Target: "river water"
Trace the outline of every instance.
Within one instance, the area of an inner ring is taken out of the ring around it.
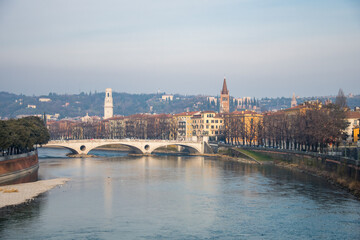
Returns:
[[[226,161],[221,161],[214,158],[185,156],[150,156],[138,157],[128,156],[124,153],[100,151],[91,152],[102,157],[82,159],[65,157],[66,150],[58,149],[39,149],[40,162],[39,179],[50,179],[60,177],[69,177],[71,181],[40,196],[30,203],[11,209],[0,211],[0,239],[360,239],[360,202],[343,190],[331,185],[320,178],[270,165],[258,166]]]

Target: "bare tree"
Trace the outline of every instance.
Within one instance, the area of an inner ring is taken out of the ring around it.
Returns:
[[[347,100],[345,95],[342,89],[340,88],[337,96],[335,102],[336,105],[341,109],[347,108]]]

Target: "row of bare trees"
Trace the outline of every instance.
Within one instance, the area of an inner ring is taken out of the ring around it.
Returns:
[[[262,125],[259,127],[258,134],[258,144],[264,146],[295,150],[319,152],[324,152],[325,148],[338,146],[341,141],[346,138],[345,130],[348,124],[345,118],[345,110],[334,104],[330,104],[320,108],[314,105],[315,106],[310,106],[303,112],[299,112],[295,114],[269,114],[264,116]]]
[[[173,118],[168,115],[162,114],[164,115],[135,115],[124,118],[113,119],[95,122],[84,122],[62,121],[53,122],[48,124],[51,139],[110,139],[108,138],[117,139],[127,138],[146,139],[176,139],[177,125]]]
[[[249,145],[251,146],[257,144],[257,137],[261,124],[261,118],[259,114],[251,115],[253,114],[248,115],[242,114],[241,115],[235,114],[226,114],[222,117],[224,117],[224,138],[226,142],[235,145]]]
[[[251,115],[247,116],[243,115],[229,114],[224,116],[224,137],[227,143],[235,145],[253,145],[293,150],[323,152],[329,147],[337,146],[347,137],[345,131],[348,124],[345,118],[346,109],[336,104],[330,104],[323,106],[316,104],[308,105],[301,111],[291,113],[283,111],[265,114],[260,118],[255,115]]]

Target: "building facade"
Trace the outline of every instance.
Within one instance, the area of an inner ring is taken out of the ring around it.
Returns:
[[[200,138],[208,137],[211,140],[217,140],[223,135],[224,123],[223,118],[218,114],[214,111],[205,111],[197,114],[194,114],[192,118],[190,119],[192,120],[193,136]]]
[[[174,117],[177,123],[178,128],[177,133],[177,139],[180,140],[190,141],[192,140],[193,132],[192,119],[193,115],[198,114],[200,113],[198,112],[185,112],[183,113],[175,114]]]
[[[221,91],[220,100],[220,113],[229,113],[230,111],[230,107],[229,103],[230,99],[229,92],[227,88],[226,80],[224,77],[223,86]]]
[[[105,93],[104,110],[104,119],[112,118],[113,116],[113,105],[112,90],[111,88],[107,88]]]

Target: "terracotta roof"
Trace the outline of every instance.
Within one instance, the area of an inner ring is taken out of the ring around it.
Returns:
[[[124,116],[113,116],[115,117],[108,118],[103,121],[114,120],[121,120],[125,118]]]
[[[360,120],[360,112],[350,111],[346,113],[346,118],[359,118]]]
[[[176,116],[191,116],[197,113],[200,113],[198,112],[194,112],[196,111],[192,112],[186,112],[175,114],[173,115]]]
[[[214,111],[209,111],[211,110],[207,111],[202,111],[201,114],[206,113],[217,113]]]

